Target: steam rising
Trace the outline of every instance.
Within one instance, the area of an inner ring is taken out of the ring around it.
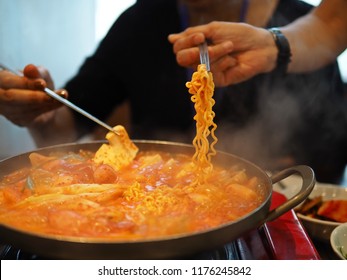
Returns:
[[[216,134],[219,139],[217,149],[229,152],[245,158],[268,170],[277,170],[298,164],[305,164],[311,166],[316,173],[317,179],[321,181],[336,182],[342,174],[346,163],[347,153],[346,149],[347,137],[347,104],[342,89],[340,76],[336,68],[330,66],[324,69],[309,74],[281,76],[271,75],[260,76],[253,80],[242,85],[226,89],[221,93],[217,93],[216,100],[216,115],[218,119],[218,128]]]
[[[241,156],[262,166],[271,169],[281,161],[290,158],[290,147],[286,144],[290,138],[292,133],[300,124],[299,117],[300,116],[297,103],[291,96],[284,96],[280,94],[271,99],[261,98],[259,105],[259,111],[244,126],[240,127],[236,125],[227,124],[222,121],[217,131],[217,135],[220,140],[218,148]]]

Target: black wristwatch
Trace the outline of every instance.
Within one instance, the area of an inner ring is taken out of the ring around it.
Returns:
[[[275,28],[269,28],[268,30],[272,35],[274,39],[276,45],[278,49],[277,65],[274,71],[278,72],[279,74],[283,74],[283,75],[287,73],[288,64],[290,63],[291,59],[291,51],[289,43],[287,39],[280,30],[281,29]]]

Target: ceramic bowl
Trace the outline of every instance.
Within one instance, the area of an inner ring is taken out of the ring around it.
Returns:
[[[344,260],[347,260],[347,223],[343,223],[335,228],[332,232],[330,238],[330,243],[332,247],[332,248],[338,257]]]

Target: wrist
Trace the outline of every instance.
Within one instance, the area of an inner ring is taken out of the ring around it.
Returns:
[[[268,30],[272,36],[278,52],[277,53],[277,59],[275,69],[273,70],[282,75],[283,75],[287,73],[288,66],[291,61],[291,51],[289,43],[287,39],[281,31],[277,28],[270,28]]]

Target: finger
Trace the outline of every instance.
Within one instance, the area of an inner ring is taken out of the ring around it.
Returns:
[[[16,90],[14,93],[13,90],[6,90],[0,89],[0,114],[2,115],[12,122],[18,125],[23,126],[29,125],[34,119],[43,114],[51,111],[63,105],[62,104],[51,98],[44,93],[37,91],[32,92],[28,95],[29,90]]]
[[[168,35],[168,41],[173,44],[180,38],[179,34],[172,34]]]
[[[171,34],[168,37],[170,42],[173,42],[177,40],[191,35],[197,33],[202,33],[209,36],[214,32],[213,28],[215,27],[211,28],[211,23],[207,24],[204,24],[196,26],[186,28],[185,30],[179,33]]]
[[[208,47],[210,62],[216,61],[223,57],[230,57],[229,55],[233,50],[233,43],[230,41],[226,41],[219,44],[211,46]]]
[[[204,42],[205,41],[205,37],[203,33],[195,33],[193,34],[183,38],[179,39],[174,43],[173,48],[174,53],[176,53],[182,50],[189,48],[195,47]]]
[[[229,55],[226,55],[211,63],[211,72],[215,73],[222,72],[223,72],[232,67],[235,67],[237,64],[237,60]]]
[[[33,79],[42,78],[42,77],[39,70],[36,66],[32,64],[27,64],[29,65],[26,65],[23,71],[24,76],[29,77],[27,78]]]
[[[68,93],[65,89],[59,89],[55,91],[58,95],[66,99],[68,99],[69,94]]]
[[[59,107],[61,105],[56,102],[40,103],[27,103],[9,102],[3,103],[5,102],[0,102],[0,114],[2,115],[12,122],[18,125],[24,126],[30,124],[34,119],[43,114],[51,111]]]
[[[253,71],[248,71],[244,69],[242,69],[242,67],[238,65],[234,66],[227,69],[222,73],[224,73],[223,77],[220,82],[221,85],[219,86],[226,86],[231,84],[235,84],[246,81],[247,80],[255,76],[257,74]]]
[[[36,105],[24,106],[18,106],[13,104],[5,106],[1,105],[0,106],[0,111],[2,115],[11,120],[15,120],[17,121],[22,118],[22,119],[29,118],[35,114],[35,118],[38,114],[41,114],[50,110],[55,107],[49,106],[40,106]]]
[[[23,104],[23,106],[17,103],[11,103],[4,105],[5,104],[0,104],[0,113],[5,116],[7,117],[14,116],[21,116],[24,118],[27,116],[34,115],[38,115],[52,110],[60,107],[61,105],[60,103],[52,102],[51,103],[47,103],[43,106],[42,107],[42,103],[40,103]]]
[[[43,90],[44,87],[48,87],[52,89],[54,89],[54,84],[52,79],[47,69],[41,66],[36,66],[32,64],[28,64],[23,70],[24,76],[28,77],[30,79],[39,79],[44,82],[44,86],[41,89]]]
[[[22,89],[42,90],[46,85],[45,81],[41,79],[28,79],[27,77],[19,76],[13,74],[7,71],[0,71],[0,87],[4,89],[9,89],[13,88]]]
[[[40,106],[52,106],[56,108],[62,105],[60,102],[46,94],[45,92],[41,91],[31,90],[27,90],[11,89],[1,92],[0,88],[0,102],[12,102],[18,104],[27,104],[29,105],[34,104]],[[56,94],[68,100],[68,92],[64,89],[60,89],[55,91]]]
[[[54,89],[54,85],[53,80],[48,70],[42,66],[38,66],[38,69],[42,78],[46,81],[47,85],[48,88],[53,89]]]
[[[0,89],[0,103],[4,104],[19,105],[23,106],[24,108],[26,104],[28,107],[34,105],[32,104],[37,104],[40,106],[45,106],[56,103],[60,104],[58,103],[60,102],[56,101],[43,92],[41,91],[30,90],[16,89]]]
[[[187,49],[179,51],[176,55],[176,60],[178,64],[184,67],[191,67],[195,65],[199,64],[200,60],[198,59],[200,58],[199,53],[199,49],[197,48],[189,48],[191,49]]]
[[[186,39],[184,38],[190,37],[195,34],[199,33],[198,32],[194,32],[190,34],[189,34],[186,32],[181,32],[183,33],[172,34],[168,35],[168,41],[173,44],[174,44],[179,40]],[[200,34],[204,34],[202,33],[200,32]]]
[[[169,42],[173,44],[177,42],[176,41],[181,39],[184,38],[189,35],[186,31],[184,31],[180,33],[170,34],[169,33],[168,38]]]

